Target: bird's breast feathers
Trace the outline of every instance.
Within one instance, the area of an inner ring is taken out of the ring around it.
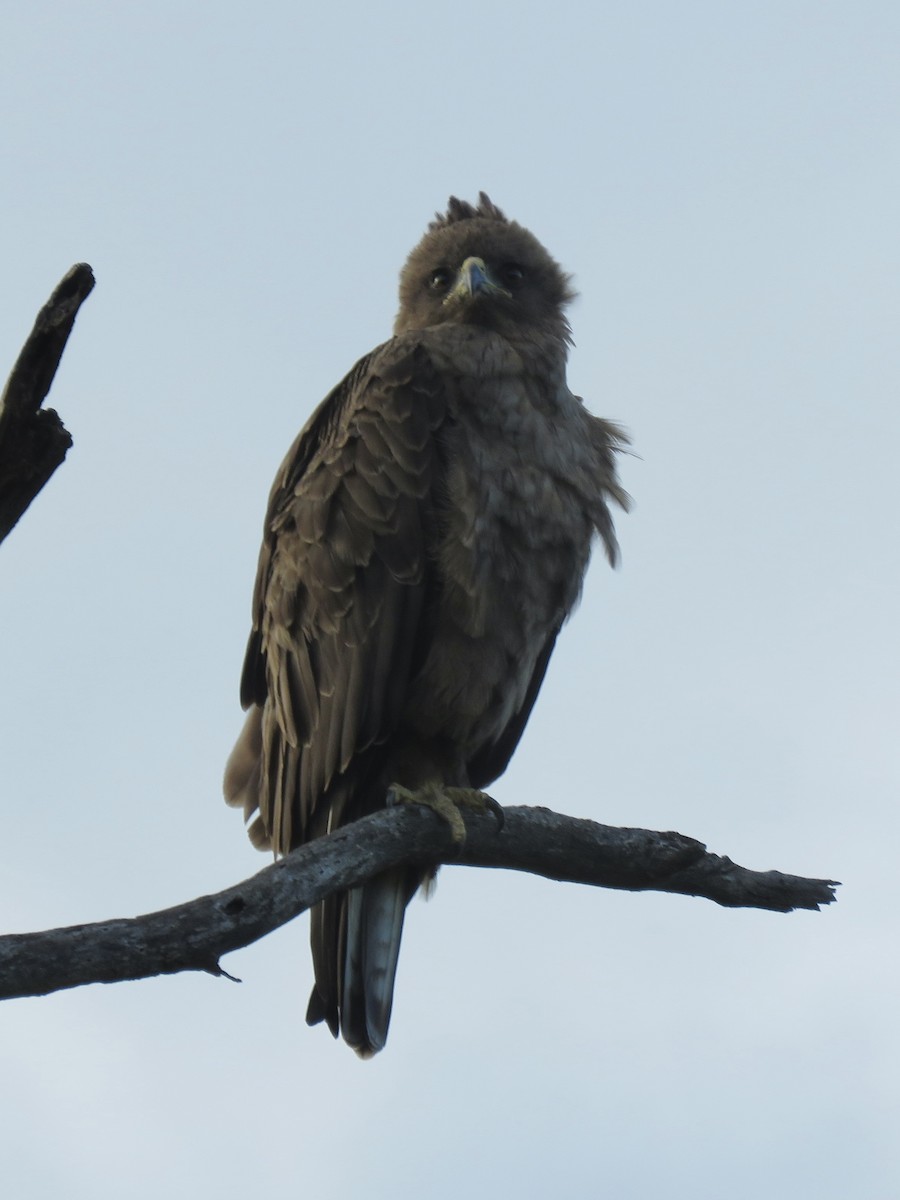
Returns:
[[[433,641],[423,668],[414,685],[407,710],[423,733],[441,730],[473,748],[496,739],[523,704],[538,658],[578,600],[595,525],[592,513],[603,491],[588,426],[592,419],[565,385],[564,367],[534,371],[505,339],[475,331],[453,331],[466,337],[462,354],[459,339],[440,332],[424,340],[445,382],[447,417],[440,433],[445,467],[442,534],[436,553],[440,578],[439,609]]]

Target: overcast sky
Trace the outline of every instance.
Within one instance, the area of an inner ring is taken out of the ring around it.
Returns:
[[[459,1197],[886,1198],[900,1194],[897,873],[900,693],[898,507],[900,9],[894,0],[723,2],[286,4],[28,2],[0,18],[1,374],[10,368],[40,306],[72,262],[89,261],[98,281],[76,324],[51,396],[76,441],[68,459],[0,550],[0,737],[5,818],[0,851],[1,926],[18,931],[139,914],[229,886],[265,865],[221,799],[221,770],[241,722],[237,693],[265,500],[277,464],[314,405],[392,327],[398,268],[437,208],[482,190],[535,233],[577,280],[571,388],[632,431],[636,455],[622,465],[636,508],[619,522],[624,563],[614,574],[598,554],[518,754],[494,795],[615,823],[682,831],[749,867],[842,879],[838,904],[818,915],[725,911],[704,900],[600,891],[499,872],[444,869],[434,900],[409,909],[388,1049],[369,1064],[303,1021],[311,977],[305,918],[223,962],[243,983],[185,976],[75,991],[0,1007],[0,1160],[5,1195],[26,1200],[283,1195],[332,1200]]]

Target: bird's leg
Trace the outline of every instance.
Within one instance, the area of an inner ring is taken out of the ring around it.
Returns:
[[[387,801],[389,806],[397,804],[417,804],[430,808],[450,826],[454,844],[461,846],[466,840],[465,824],[460,809],[468,808],[481,813],[492,812],[497,822],[498,831],[503,828],[504,821],[503,810],[499,803],[486,793],[477,789],[462,787],[445,787],[433,781],[413,790],[394,783],[388,788]]]

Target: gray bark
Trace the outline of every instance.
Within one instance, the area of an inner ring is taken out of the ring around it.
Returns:
[[[41,406],[48,394],[79,308],[94,286],[93,274],[88,264],[77,264],[66,274],[38,315],[33,328],[13,368],[0,400],[0,542],[5,538],[63,460],[73,440],[56,412]]]
[[[454,846],[448,825],[431,811],[417,806],[400,806],[380,812],[305,845],[244,882],[222,892],[141,917],[0,937],[0,999],[44,994],[89,983],[122,981],[192,970],[227,976],[219,961],[222,955],[254,942],[330,894],[355,885],[392,866],[413,861],[523,870],[552,879],[634,891],[651,890],[703,897],[728,907],[751,907],[780,912],[818,908],[835,900],[835,881],[748,870],[707,851],[703,844],[680,834],[611,827],[557,814],[543,808],[513,807],[504,810],[505,826],[499,831],[494,816],[464,813],[468,837],[462,847]]]

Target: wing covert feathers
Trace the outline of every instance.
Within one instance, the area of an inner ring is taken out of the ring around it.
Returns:
[[[362,361],[321,405],[291,449],[279,473],[270,498],[254,600],[254,626],[244,667],[242,697],[244,704],[264,704],[259,732],[253,725],[244,742],[261,747],[261,769],[255,780],[241,773],[233,755],[225,784],[230,802],[252,811],[251,787],[257,782],[260,820],[274,848],[281,854],[316,831],[332,801],[330,790],[352,772],[361,755],[389,738],[404,702],[431,565],[428,556],[438,464],[435,433],[445,416],[439,380],[427,354],[411,341],[389,343]]]

